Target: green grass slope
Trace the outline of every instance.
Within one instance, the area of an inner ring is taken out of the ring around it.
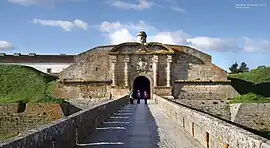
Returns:
[[[270,103],[270,98],[268,98],[252,93],[248,93],[243,95],[242,95],[238,97],[236,97],[231,101],[229,102],[232,103]]]
[[[250,72],[246,72],[238,74],[229,74],[228,78],[240,79],[245,81],[250,82],[254,84],[267,83],[267,82],[270,83],[270,67],[267,67],[263,68],[259,68],[251,70]]]
[[[243,102],[248,103],[270,103],[269,101],[270,93],[270,67],[264,67],[260,68],[254,69],[249,72],[247,72],[236,74],[229,74],[227,79],[231,80],[231,84],[242,96],[234,98],[234,102],[233,100],[232,103],[239,103]]]
[[[43,73],[33,68],[25,66],[15,65],[0,65],[0,102],[10,103],[11,102],[22,102],[26,103],[43,102],[48,102],[59,103],[63,100],[53,98],[50,94],[54,87],[55,83],[56,77]]]

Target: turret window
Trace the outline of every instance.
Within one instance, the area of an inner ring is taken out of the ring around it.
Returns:
[[[47,73],[52,73],[52,69],[51,68],[47,68]]]

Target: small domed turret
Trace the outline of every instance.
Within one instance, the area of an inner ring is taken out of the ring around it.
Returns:
[[[143,44],[147,43],[146,42],[147,35],[144,31],[140,31],[137,35],[137,41]]]

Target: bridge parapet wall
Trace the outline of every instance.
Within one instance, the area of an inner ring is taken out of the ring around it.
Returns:
[[[270,140],[267,139],[252,133],[241,128],[209,115],[180,105],[156,95],[154,95],[154,99],[158,104],[161,109],[165,112],[165,114],[173,120],[181,127],[202,144],[205,148],[270,148]]]
[[[127,96],[124,96],[117,99],[105,102],[95,105],[90,108],[77,112],[69,116],[55,121],[49,124],[40,127],[35,129],[33,129],[21,134],[21,136],[17,137],[11,141],[5,143],[1,143],[0,146],[2,148],[21,148],[25,147],[30,148],[70,148],[75,147],[77,143],[81,143],[88,135],[92,133],[94,129],[98,126],[105,120],[114,112],[118,109],[127,104],[128,102]]]

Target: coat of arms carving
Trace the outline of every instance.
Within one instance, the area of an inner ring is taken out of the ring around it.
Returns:
[[[146,71],[147,69],[147,61],[144,59],[140,58],[137,64],[137,71],[138,71],[142,72],[140,71]]]

